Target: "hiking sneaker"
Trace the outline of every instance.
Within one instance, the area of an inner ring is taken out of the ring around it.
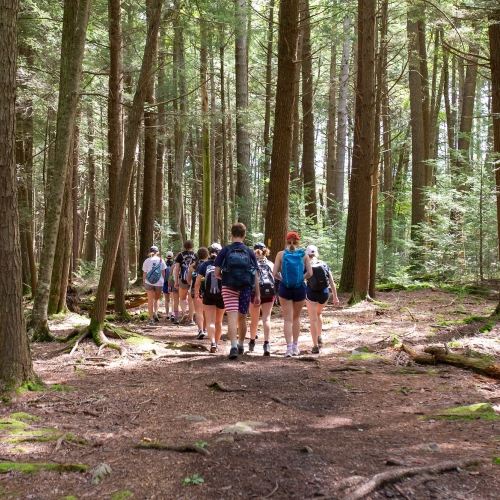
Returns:
[[[196,340],[203,340],[203,339],[206,335],[206,334],[203,330],[199,330],[197,337],[196,335]]]
[[[251,339],[249,342],[248,347],[249,352],[254,352],[255,344],[256,344],[255,339]]]
[[[231,347],[229,357],[229,359],[237,359],[238,357],[239,351],[238,347]]]
[[[193,320],[189,320],[186,324],[189,326],[193,326],[196,325],[195,321]]]
[[[155,324],[154,320],[150,320],[149,323],[150,326]]]
[[[292,352],[293,356],[298,356],[300,355],[300,351],[297,345],[294,345],[292,349]]]
[[[175,325],[179,325],[179,319],[178,317],[174,317],[173,320],[173,324]]]
[[[215,344],[211,344],[210,351],[208,352],[213,353],[219,352],[218,351],[218,346]]]
[[[320,349],[319,346],[313,346],[311,352],[313,354],[318,354],[320,353]]]
[[[323,340],[321,336],[319,336],[317,340],[319,346],[323,345]]]
[[[293,354],[293,350],[291,349],[287,349],[285,355],[286,358],[291,358]]]
[[[184,314],[180,320],[179,323],[181,324],[185,324],[188,319],[189,319],[189,315],[188,314]]]
[[[244,353],[244,346],[239,346],[238,344],[237,350],[238,348],[238,353],[239,355],[243,355]]]
[[[170,314],[167,314],[166,317],[166,321],[169,321],[171,317]]]
[[[266,356],[270,356],[270,346],[269,342],[265,342],[263,345],[263,349],[264,351],[263,355]]]
[[[157,313],[154,313],[153,318],[155,322],[159,322],[160,321]]]
[[[176,322],[175,321],[175,318],[177,318],[172,314],[170,317],[172,323]]]

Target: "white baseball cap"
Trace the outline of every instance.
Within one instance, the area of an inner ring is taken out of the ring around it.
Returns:
[[[306,252],[308,255],[312,255],[314,256],[318,254],[318,250],[316,246],[314,245],[310,245],[306,247]]]
[[[167,251],[166,254],[166,258],[173,258],[173,252],[171,251]]]

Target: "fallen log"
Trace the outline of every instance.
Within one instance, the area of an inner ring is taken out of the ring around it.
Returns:
[[[147,303],[148,300],[146,292],[136,292],[134,293],[126,294],[125,297],[126,298],[125,303],[127,309],[135,308]],[[89,299],[84,301],[79,304],[80,309],[88,311],[92,310],[94,303],[94,299]],[[110,296],[108,300],[107,307],[107,312],[111,312],[114,311],[114,297]]]
[[[361,500],[371,493],[385,485],[392,484],[399,482],[403,479],[419,475],[430,474],[437,474],[466,467],[471,465],[475,465],[481,462],[481,460],[471,459],[463,459],[465,460],[443,462],[432,466],[427,466],[395,469],[387,472],[377,474],[360,486],[346,495],[342,500]],[[343,485],[350,485],[349,479],[342,481]],[[356,482],[360,483],[360,476],[355,476]]]
[[[402,344],[401,349],[409,355],[415,363],[424,364],[435,364],[438,362],[452,365],[461,368],[471,369],[477,373],[500,379],[500,365],[490,358],[472,357],[462,354],[447,352],[446,349],[435,346],[429,346],[424,349],[424,354],[419,354],[407,345]]]
[[[205,456],[209,456],[211,453],[204,448],[195,444],[174,445],[158,442],[141,442],[136,445],[137,450],[138,449],[161,450],[165,450],[179,452],[193,452],[198,453]]]

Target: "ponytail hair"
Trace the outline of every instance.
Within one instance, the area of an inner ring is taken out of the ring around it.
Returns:
[[[257,259],[267,258],[270,254],[270,252],[268,248],[267,247],[263,249],[258,249],[254,250],[255,256],[256,254]]]
[[[287,239],[287,245],[290,251],[292,252],[296,250],[296,245],[300,244],[299,243],[299,240],[294,238],[289,238],[291,239]]]

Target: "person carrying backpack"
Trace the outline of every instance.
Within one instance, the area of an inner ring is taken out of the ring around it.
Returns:
[[[208,260],[201,265],[196,278],[194,294],[196,302],[202,303],[208,336],[211,344],[209,353],[214,353],[218,352],[218,346],[222,333],[222,321],[225,309],[221,291],[222,286],[220,280],[216,278],[214,274],[215,270],[214,262],[221,248],[218,243],[214,243],[208,248],[209,256]]]
[[[170,302],[171,290],[169,284],[169,278],[171,273],[171,269],[173,265],[173,251],[167,251],[165,258],[166,258],[165,265],[166,263],[165,276],[163,290],[165,300],[165,304],[166,320],[170,320]]]
[[[205,328],[205,320],[203,310],[203,306],[201,302],[195,299],[195,285],[197,280],[197,276],[202,265],[206,262],[209,257],[209,250],[205,247],[200,247],[197,252],[197,260],[191,265],[189,269],[188,282],[191,287],[190,293],[193,300],[193,306],[196,317],[196,323],[198,327],[198,333],[195,340],[202,340],[207,335],[207,331]]]
[[[194,311],[193,302],[191,296],[188,292],[190,287],[188,283],[188,275],[190,266],[196,259],[196,253],[193,251],[194,245],[192,240],[186,240],[183,245],[184,250],[178,254],[175,260],[174,282],[174,286],[179,292],[179,305],[182,315],[180,321],[178,318],[178,311],[174,311],[174,316],[178,319],[174,320],[174,324],[183,324],[187,322],[188,325],[195,325],[194,318]],[[186,299],[188,300],[189,312],[186,312]]]
[[[310,260],[312,269],[312,275],[307,282],[306,293],[306,305],[308,310],[310,321],[310,330],[313,343],[312,354],[319,354],[322,339],[321,335],[323,324],[322,310],[328,302],[329,294],[328,286],[330,286],[332,291],[334,305],[338,307],[339,301],[335,285],[329,266],[324,262],[318,259],[318,248],[314,245],[309,245],[306,250]]]
[[[251,321],[250,324],[250,339],[248,347],[250,352],[254,351],[260,312],[262,309],[262,318],[264,334],[263,352],[264,356],[270,356],[270,346],[269,341],[271,329],[271,325],[270,318],[275,299],[276,291],[276,285],[273,273],[274,264],[267,258],[270,253],[269,249],[262,243],[254,243],[254,252],[257,258],[261,299],[261,306],[255,306],[255,296],[252,292],[251,301],[251,305],[249,309]]]
[[[305,252],[298,248],[300,239],[297,232],[291,231],[286,235],[286,250],[278,252],[276,257],[273,274],[275,278],[281,280],[278,291],[279,297],[284,319],[284,333],[287,345],[285,357],[290,357],[293,355],[300,355],[300,351],[298,347],[298,340],[300,333],[300,314],[304,305],[306,297],[306,287],[304,280],[309,278],[312,274],[311,264],[309,258]]]
[[[255,297],[254,302],[255,306],[259,306],[261,301],[259,283],[258,264],[254,252],[243,243],[246,235],[246,226],[241,223],[236,223],[231,227],[232,244],[222,249],[217,256],[215,262],[215,277],[222,280],[222,295],[228,319],[228,333],[231,343],[229,359],[237,359],[238,355],[244,353],[244,343],[247,327],[246,318],[249,308],[252,290],[254,287]]]
[[[145,260],[142,267],[143,273],[143,278],[144,286],[146,290],[148,299],[148,311],[150,320],[148,324],[152,325],[159,320],[158,314],[159,302],[164,283],[166,265],[164,260],[159,255],[159,250],[157,246],[153,245],[150,249],[149,257]]]

